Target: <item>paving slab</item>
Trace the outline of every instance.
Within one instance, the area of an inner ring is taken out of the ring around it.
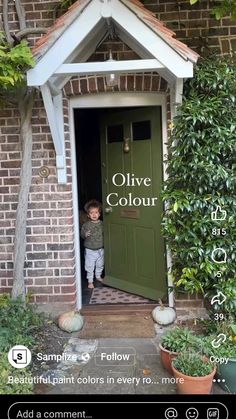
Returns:
[[[74,361],[64,361],[59,364],[56,370],[46,371],[45,376],[58,377],[65,377],[65,382],[47,387],[47,394],[176,394],[176,387],[174,378],[162,367],[159,351],[159,344],[162,333],[162,330],[153,338],[127,338],[113,339],[109,338],[95,339],[82,339],[74,337],[69,340],[65,348],[65,354],[74,355]],[[213,387],[213,394],[223,394],[224,392],[216,383]]]

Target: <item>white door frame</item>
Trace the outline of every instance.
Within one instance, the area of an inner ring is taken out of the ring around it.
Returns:
[[[113,92],[111,93],[104,93],[91,95],[77,96],[70,99],[69,114],[69,125],[71,144],[72,183],[73,214],[74,220],[74,240],[75,262],[76,288],[77,294],[76,307],[79,311],[82,307],[82,293],[81,270],[79,223],[78,198],[77,166],[76,159],[75,131],[74,116],[74,109],[97,108],[127,107],[148,106],[161,106],[162,112],[162,142],[163,156],[167,154],[167,114],[166,93],[154,93],[117,92]],[[168,292],[169,306],[173,307],[173,292]],[[171,263],[169,255],[167,251],[167,273]],[[166,179],[166,166],[163,162],[163,178]],[[171,280],[167,274],[168,282],[168,288],[172,286]]]

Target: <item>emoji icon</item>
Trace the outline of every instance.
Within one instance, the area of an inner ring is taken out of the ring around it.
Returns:
[[[212,346],[212,347],[216,348],[216,349],[220,347],[222,343],[224,343],[226,340],[226,335],[222,333],[218,334],[216,338],[211,342]]]
[[[215,304],[216,303],[220,304],[219,305],[223,304],[226,300],[227,297],[220,291],[218,291],[217,294],[212,297],[211,301],[211,305]]]
[[[213,250],[211,254],[212,261],[219,264],[226,263],[227,259],[227,255],[226,251],[222,248],[217,248]]]
[[[223,211],[220,205],[219,207],[217,204],[216,210],[211,212],[211,219],[214,221],[221,221],[226,219],[227,213],[224,209]]]
[[[190,407],[186,412],[186,418],[189,419],[197,419],[199,415],[199,411],[195,408],[194,407]]]
[[[171,407],[167,409],[166,408],[165,414],[165,418],[168,419],[173,419],[177,418],[178,414],[177,410],[175,408]]]

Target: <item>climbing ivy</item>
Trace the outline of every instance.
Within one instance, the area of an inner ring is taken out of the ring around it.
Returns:
[[[222,17],[229,16],[233,19],[236,19],[236,0],[222,0],[217,2],[217,3],[213,0],[211,0],[211,1],[213,5],[212,11],[215,16],[218,20],[222,18]],[[190,0],[190,4],[193,5],[202,0]]]
[[[222,290],[227,297],[227,311],[236,310],[236,253],[235,249],[236,233],[234,216],[236,205],[235,183],[236,163],[235,153],[236,135],[236,123],[235,119],[236,109],[236,66],[233,59],[212,57],[202,62],[196,67],[194,78],[185,85],[184,100],[173,122],[173,129],[169,146],[168,167],[169,178],[165,183],[163,194],[166,209],[163,220],[163,229],[168,245],[171,250],[173,264],[171,273],[175,285],[189,292],[200,292],[204,294],[218,290]],[[227,263],[217,264],[212,260],[212,251],[217,248],[223,248],[227,253]],[[225,221],[212,221],[211,212],[216,210],[217,206],[223,207],[227,212],[227,217]]]
[[[6,40],[3,33],[0,33],[0,94],[1,98],[7,100],[7,95],[11,92],[13,87],[16,88],[21,87],[25,85],[25,71],[29,68],[34,66],[34,59],[31,51],[28,45],[27,41],[23,40],[15,46],[9,45]]]
[[[61,8],[65,9],[70,7],[71,5],[77,1],[78,0],[60,0],[61,6]]]

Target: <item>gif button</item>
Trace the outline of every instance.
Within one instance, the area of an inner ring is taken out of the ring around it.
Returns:
[[[217,408],[210,408],[208,409],[207,410],[207,419],[219,419],[220,415],[219,409]]]
[[[131,348],[124,347],[126,348],[118,347],[120,348],[110,347],[102,347],[98,349],[98,350],[95,357],[95,361],[96,365],[105,366],[130,366],[134,365],[135,361],[136,352],[134,348],[130,347]]]

